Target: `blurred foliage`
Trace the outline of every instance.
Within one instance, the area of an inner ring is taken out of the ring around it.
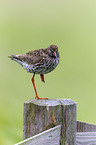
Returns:
[[[26,101],[35,97],[34,91],[32,86],[31,81],[32,74],[26,72],[21,66],[7,58],[9,54],[22,54],[35,49],[48,47],[49,45],[54,44],[58,45],[61,59],[60,63],[56,69],[52,72],[46,75],[45,76],[45,84],[42,83],[38,74],[35,79],[38,92],[40,97],[56,98],[69,98],[77,102],[77,119],[91,123],[96,123],[96,117],[95,113],[96,105],[96,1],[94,0],[86,1],[88,0],[82,0],[78,1],[74,0],[47,0],[49,1],[41,0],[30,0],[24,1],[19,0],[15,1],[9,0],[1,0],[0,3],[0,89],[1,87],[0,94],[0,145],[11,145],[22,140],[23,132],[23,103]]]

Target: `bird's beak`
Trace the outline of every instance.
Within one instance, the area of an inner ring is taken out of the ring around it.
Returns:
[[[55,57],[57,57],[55,50],[53,54]]]

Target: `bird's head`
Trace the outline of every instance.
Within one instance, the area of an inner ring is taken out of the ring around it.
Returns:
[[[48,48],[49,54],[50,56],[55,58],[59,57],[58,46],[54,45],[50,45]]]

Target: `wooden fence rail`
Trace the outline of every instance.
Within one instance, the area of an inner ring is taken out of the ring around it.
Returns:
[[[54,127],[43,132],[38,134],[23,141],[16,144],[14,145],[60,145],[60,139],[61,129],[61,125],[57,125],[59,126]],[[76,145],[96,145],[96,132],[77,132],[76,135]],[[80,123],[83,125],[81,121]],[[69,144],[72,145],[74,144]]]
[[[38,134],[23,141],[19,143],[15,144],[16,145],[60,145],[60,137],[61,129],[61,125],[57,126],[51,129],[49,129],[43,132]]]
[[[24,103],[23,122],[23,137],[24,141],[21,142],[14,145],[96,145],[96,125],[91,124],[79,121],[76,121],[76,103],[73,101],[69,99],[57,99],[41,100],[37,100],[33,99]]]

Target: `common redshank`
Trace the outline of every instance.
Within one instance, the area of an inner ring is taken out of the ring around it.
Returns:
[[[28,52],[28,53],[20,55],[13,55],[9,56],[11,59],[17,62],[28,72],[33,73],[32,82],[35,92],[36,96],[35,98],[38,99],[48,99],[46,98],[41,98],[38,96],[34,80],[35,74],[40,74],[41,80],[41,81],[45,82],[44,75],[45,74],[46,74],[54,70],[58,64],[60,60],[58,49],[59,48],[55,45],[50,45],[48,48],[40,49]]]

